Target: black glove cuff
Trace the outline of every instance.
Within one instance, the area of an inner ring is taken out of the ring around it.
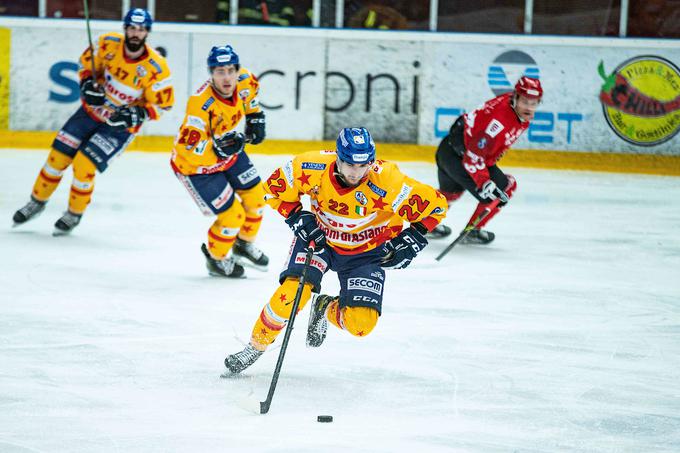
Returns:
[[[417,223],[412,223],[411,226],[412,227],[423,236],[429,232],[429,230],[420,222],[415,222]]]
[[[255,113],[247,114],[246,117],[247,120],[254,119],[264,119],[265,117],[265,113],[263,112],[257,112]]]

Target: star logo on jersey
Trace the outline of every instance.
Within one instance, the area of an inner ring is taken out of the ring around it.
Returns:
[[[297,178],[300,182],[303,187],[305,186],[303,185],[310,185],[309,180],[311,174],[307,174],[303,171],[300,177]]]
[[[386,205],[387,207],[387,203],[384,202],[382,198],[382,197],[375,199],[371,198],[371,199],[373,202],[373,207],[374,209],[383,210]]]
[[[279,299],[281,302],[285,302],[287,299],[287,297],[285,293],[280,295]]]

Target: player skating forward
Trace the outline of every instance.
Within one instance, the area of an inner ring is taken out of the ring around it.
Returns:
[[[259,83],[256,77],[240,65],[239,57],[230,45],[212,48],[207,59],[207,64],[210,77],[188,101],[185,117],[175,141],[171,164],[176,175],[205,215],[217,217],[208,232],[207,244],[201,246],[206,259],[206,264],[211,275],[230,277],[240,277],[244,274],[243,263],[265,271],[269,261],[267,256],[253,244],[261,224],[265,193],[258,172],[244,150],[245,143],[259,144],[265,139],[265,117],[259,106],[258,99]],[[234,129],[245,116],[245,136]]]
[[[103,173],[108,167],[112,159],[120,155],[132,140],[146,119],[157,120],[162,112],[171,108],[174,102],[174,92],[166,60],[145,42],[152,25],[151,15],[145,10],[137,8],[129,11],[124,18],[124,33],[106,33],[99,38],[94,57],[94,75],[92,71],[92,56],[89,47],[80,57],[79,73],[82,104],[64,125],[53,142],[51,151],[35,182],[30,201],[13,215],[15,226],[34,218],[43,211],[47,202],[60,182],[66,168],[73,164],[73,177],[67,211],[55,224],[55,235],[69,234],[78,224],[92,196],[96,171]]]
[[[511,175],[503,173],[496,163],[528,127],[542,98],[543,91],[539,80],[521,76],[512,92],[506,93],[488,101],[479,109],[461,116],[453,124],[448,135],[441,141],[436,154],[440,190],[450,203],[456,200],[467,190],[480,202],[467,225],[471,225],[488,207],[489,212],[467,236],[464,242],[469,243],[485,244],[494,240],[494,233],[482,229],[511,198],[516,188],[515,178]],[[451,229],[440,224],[430,235],[443,238],[451,233]]]
[[[239,373],[258,359],[286,325],[305,260],[305,249],[312,240],[317,250],[311,261],[299,306],[300,311],[310,298],[312,292],[318,293],[323,275],[329,270],[337,271],[341,288],[339,297],[320,295],[314,299],[308,328],[307,345],[314,347],[320,346],[326,335],[327,321],[355,336],[366,336],[374,329],[381,311],[386,269],[404,269],[428,243],[424,236],[445,217],[446,199],[433,188],[405,176],[395,164],[375,159],[375,144],[366,128],[345,128],[339,134],[335,151],[312,152],[301,154],[273,173],[265,183],[269,205],[278,211],[295,234],[286,268],[280,275],[280,285],[262,311],[252,331],[250,342],[243,351],[228,356],[224,362],[230,373]],[[300,198],[302,194],[310,196],[311,212],[303,209]],[[409,227],[403,228],[404,221],[411,222]]]

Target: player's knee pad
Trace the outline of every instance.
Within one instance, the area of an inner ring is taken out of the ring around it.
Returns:
[[[291,278],[287,278],[277,289],[270,299],[269,302],[263,311],[264,315],[270,315],[279,322],[283,322],[289,318],[296,293],[298,289],[299,283],[298,279]],[[312,283],[306,283],[304,287],[298,307],[298,311],[303,308],[311,297]]]
[[[45,167],[61,172],[67,168],[72,162],[73,158],[53,148],[52,148],[49,153]]]
[[[96,175],[96,167],[92,161],[82,153],[78,152],[73,160],[73,168],[74,178],[82,182],[89,182],[93,181]]]
[[[350,306],[342,308],[342,323],[345,329],[353,335],[359,337],[368,335],[373,330],[377,323],[379,316],[378,311],[373,308],[367,307],[348,307]]]
[[[263,183],[259,183],[251,188],[237,191],[246,212],[250,214],[262,215],[265,204],[265,199],[264,201],[265,193]]]
[[[235,199],[229,209],[217,215],[217,218],[214,225],[219,228],[224,229],[234,229],[233,233],[229,234],[222,234],[225,236],[235,236],[238,232],[245,220],[245,211],[242,205],[238,200]]]

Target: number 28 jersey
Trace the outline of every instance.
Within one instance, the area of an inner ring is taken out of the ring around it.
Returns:
[[[357,187],[342,187],[336,176],[336,154],[333,150],[300,154],[273,173],[265,183],[266,199],[268,204],[286,217],[301,205],[300,197],[307,194],[310,198],[312,211],[316,216],[319,225],[326,235],[327,244],[341,254],[355,254],[374,249],[401,232],[404,221],[421,223],[430,231],[446,216],[447,204],[445,198],[438,191],[403,174],[394,163],[378,160],[372,165],[363,181]]]
[[[176,171],[184,175],[201,174],[207,174],[225,171],[235,164],[239,154],[235,154],[226,159],[220,159],[213,150],[213,137],[219,137],[235,129],[245,115],[260,112],[258,97],[259,89],[259,83],[257,78],[245,68],[240,68],[236,89],[230,98],[225,98],[215,91],[208,79],[188,101],[184,120],[175,139],[172,157],[172,164]]]

